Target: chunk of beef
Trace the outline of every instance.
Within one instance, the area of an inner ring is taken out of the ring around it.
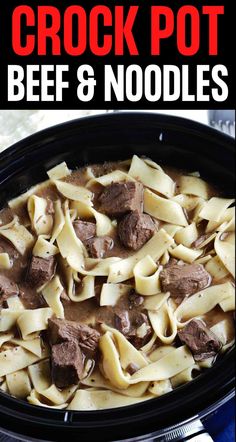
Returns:
[[[8,253],[8,254],[11,259],[15,259],[19,258],[19,253],[11,243],[4,238],[0,236],[0,253]]]
[[[37,292],[35,288],[30,286],[26,283],[21,283],[19,284],[20,290],[20,296],[19,294],[20,299],[23,303],[25,308],[28,309],[35,309],[44,307],[48,306],[42,295],[38,293]]]
[[[135,326],[139,327],[144,323],[148,325],[150,325],[149,322],[148,318],[146,314],[142,312],[138,312],[135,318],[134,325],[135,323]]]
[[[51,280],[54,275],[56,262],[54,257],[53,256],[47,259],[42,258],[38,257],[32,256],[30,264],[28,270],[26,278],[27,282],[32,286],[38,287],[41,286],[47,282]]]
[[[73,224],[75,232],[77,236],[81,241],[85,241],[95,236],[96,234],[96,224],[91,222],[88,222],[80,220],[76,220]]]
[[[182,343],[186,344],[192,352],[196,361],[200,361],[216,355],[219,351],[222,345],[217,336],[209,329],[205,325],[201,320],[193,319],[181,330],[177,333]]]
[[[71,341],[58,344],[52,346],[51,360],[52,364],[52,380],[55,385],[59,388],[65,388],[71,385],[78,383],[82,376],[84,367],[84,358],[82,354],[79,346],[76,341]]]
[[[90,257],[95,258],[103,258],[106,256],[107,252],[113,248],[114,244],[114,243],[113,239],[108,236],[104,236],[102,237],[98,237],[90,238],[90,239],[86,241],[86,246],[89,253]]]
[[[190,295],[209,286],[211,281],[211,277],[209,273],[204,269],[203,265],[199,264],[191,264],[189,265],[174,265],[168,266],[160,272],[160,277],[162,288],[164,292],[170,292],[172,297],[178,297],[183,296]]]
[[[137,211],[135,211],[128,214],[122,219],[118,225],[118,231],[119,237],[121,242],[124,246],[133,250],[138,250],[152,237],[154,233],[156,228],[155,224],[150,216],[146,214],[141,213]]]
[[[5,276],[4,275],[0,275],[0,305],[4,302],[10,297],[15,295],[19,295],[19,289],[17,284]]]
[[[133,345],[138,349],[142,347],[148,342],[151,337],[152,333],[152,329],[147,316],[146,314],[142,312],[138,312],[135,318],[134,323],[134,327],[130,335],[130,340]]]
[[[136,364],[132,363],[131,363],[126,367],[126,371],[131,375],[135,373],[135,372],[139,370],[139,368]]]
[[[115,313],[114,319],[115,321],[115,328],[119,330],[123,335],[128,335],[128,334],[130,331],[130,321],[128,311],[124,310],[125,311],[122,311]]]
[[[72,340],[77,341],[81,349],[86,356],[94,358],[96,355],[98,347],[98,342],[100,337],[100,333],[96,330],[84,324],[81,324],[74,321],[70,321],[59,319],[49,319],[48,324],[48,329],[50,342],[52,345],[63,342]]]
[[[129,302],[129,308],[131,309],[136,308],[142,305],[144,301],[144,298],[140,295],[136,293],[134,289],[132,289],[129,294],[128,296]]]
[[[113,216],[120,216],[125,214],[131,211],[143,211],[143,184],[136,182],[125,182],[123,183],[113,183],[106,187],[102,193],[99,198],[101,205],[101,210],[107,214]]]
[[[191,245],[191,247],[196,248],[198,248],[202,246],[200,245],[212,235],[212,233],[208,233],[210,234],[206,234],[202,235],[195,240]]]

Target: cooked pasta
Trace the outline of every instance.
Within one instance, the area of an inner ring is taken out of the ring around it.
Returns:
[[[235,223],[233,199],[223,197],[200,176],[199,172],[187,174],[163,167],[152,160],[135,156],[123,162],[92,165],[72,171],[64,161],[47,172],[49,179],[12,200],[0,212],[0,391],[37,406],[53,409],[87,411],[127,406],[160,397],[189,382],[213,365],[235,343],[233,315],[235,310],[234,284],[235,268]]]

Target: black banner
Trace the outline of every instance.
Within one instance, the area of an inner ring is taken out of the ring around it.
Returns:
[[[0,3],[0,109],[66,109],[153,109],[230,108],[234,108],[235,89],[234,84],[234,26],[230,24],[234,16],[234,5],[232,0],[204,0],[200,1],[168,0],[157,1],[153,0],[102,0],[70,0],[63,2],[59,0],[27,0],[23,1],[12,0]]]

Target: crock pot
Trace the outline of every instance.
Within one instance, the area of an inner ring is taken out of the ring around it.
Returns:
[[[27,138],[14,145],[0,155],[0,207],[4,205],[9,199],[25,191],[30,187],[46,178],[45,171],[65,160],[71,169],[89,163],[126,159],[135,154],[149,156],[162,165],[169,165],[179,169],[194,171],[200,171],[202,177],[222,188],[223,195],[231,198],[234,187],[234,144],[231,138],[208,127],[183,119],[155,114],[135,113],[120,113],[84,118],[50,128]],[[161,441],[194,440],[198,442],[212,440],[202,425],[209,422],[209,417],[215,414],[215,422],[211,430],[213,435],[225,424],[233,410],[228,401],[234,396],[234,353],[232,349],[216,362],[213,367],[191,382],[161,397],[131,406],[107,410],[84,412],[65,411],[36,407],[0,392],[0,431],[22,440],[61,441],[138,441]]]

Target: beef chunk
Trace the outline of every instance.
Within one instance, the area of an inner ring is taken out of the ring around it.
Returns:
[[[138,294],[136,293],[134,289],[132,289],[129,294],[128,296],[129,302],[129,308],[131,309],[136,308],[142,305],[144,301],[144,298]]]
[[[54,384],[59,388],[65,388],[76,383],[77,385],[83,374],[84,363],[83,359],[84,359],[79,346],[76,341],[70,341],[66,342],[52,346],[52,352],[51,356],[52,364],[52,379]]]
[[[19,289],[16,283],[12,281],[5,276],[4,275],[0,275],[0,305],[10,297],[15,295],[19,295]]]
[[[115,313],[115,328],[119,330],[122,334],[126,335],[129,333],[130,329],[130,321],[128,312],[124,310],[118,313]]]
[[[203,322],[197,319],[193,319],[181,330],[177,333],[182,343],[186,344],[192,352],[196,361],[200,361],[216,355],[219,351],[221,347],[221,343],[215,334],[205,326]]]
[[[132,344],[138,349],[145,345],[149,340],[151,337],[152,333],[152,329],[147,316],[146,314],[142,312],[138,312],[135,318],[134,323],[134,327],[131,332],[129,337]]]
[[[22,283],[19,285],[20,289],[20,296],[19,294],[20,299],[23,303],[26,309],[35,309],[44,307],[48,306],[42,295],[38,293],[37,292],[35,288],[31,287],[26,283]]]
[[[63,342],[72,340],[77,341],[81,349],[86,356],[94,358],[96,355],[100,333],[94,329],[84,324],[80,324],[74,321],[70,321],[59,319],[49,319],[48,324],[48,329],[50,342],[52,345]]]
[[[76,220],[73,224],[75,231],[75,232],[77,236],[81,241],[85,241],[95,236],[96,234],[96,224],[91,222],[88,222],[80,220]]]
[[[139,368],[136,364],[132,363],[131,363],[126,367],[126,371],[131,375],[135,373],[135,372],[139,370]]]
[[[118,231],[119,237],[121,242],[124,246],[133,250],[139,250],[153,235],[155,231],[155,224],[152,219],[149,215],[145,214],[136,211],[128,214],[121,220],[118,226]]]
[[[55,272],[55,257],[51,257],[47,259],[46,259],[33,256],[32,257],[28,270],[27,277],[26,276],[27,281],[31,286],[35,286],[38,287],[42,285],[51,280]]]
[[[114,216],[120,216],[125,214],[131,211],[143,211],[143,187],[141,183],[133,182],[126,182],[124,183],[113,183],[106,187],[102,193],[99,198],[101,205],[101,210],[109,215]]]
[[[164,292],[170,292],[172,297],[182,297],[186,295],[190,295],[209,286],[211,281],[211,277],[209,273],[204,269],[203,265],[199,264],[192,264],[188,265],[175,265],[167,266],[164,270],[160,272],[160,277],[162,288]]]
[[[139,327],[144,323],[148,325],[150,325],[149,322],[148,318],[146,314],[142,312],[138,312],[135,318],[135,322],[134,320],[135,326]]]
[[[19,258],[19,253],[11,243],[4,238],[0,236],[0,253],[8,253],[8,254],[11,259],[15,259]]]
[[[90,238],[90,239],[86,241],[86,246],[88,250],[89,254],[92,258],[101,258],[105,257],[107,252],[113,248],[114,243],[113,239],[108,236],[104,236],[102,237],[98,237]]]

